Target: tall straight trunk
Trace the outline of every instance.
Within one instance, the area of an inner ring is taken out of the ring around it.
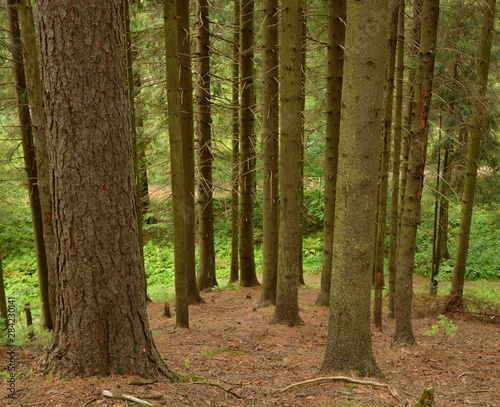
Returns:
[[[215,269],[214,230],[212,167],[213,156],[211,150],[211,112],[210,89],[210,33],[208,13],[209,9],[208,0],[196,0],[196,52],[197,56],[196,65],[197,76],[196,87],[196,99],[198,107],[197,114],[198,160],[199,175],[198,184],[199,237],[199,259],[197,285],[199,290],[216,286]]]
[[[263,6],[263,19],[264,23],[263,42],[263,131],[262,139],[263,151],[263,264],[261,297],[259,303],[260,307],[276,304],[276,297],[279,239],[279,197],[278,193],[279,129],[279,68],[278,45],[278,0],[265,0]]]
[[[181,129],[181,113],[180,102],[179,73],[177,41],[177,24],[175,0],[165,0],[164,5],[166,70],[167,84],[168,122],[170,150],[173,219],[174,225],[174,257],[176,304],[176,326],[180,328],[189,328],[189,317],[186,258],[185,195],[183,167],[183,143]]]
[[[89,0],[84,2],[62,1],[37,1],[37,11],[43,72],[44,106],[47,112],[47,136],[50,159],[56,240],[57,266],[56,281],[57,305],[53,339],[44,370],[68,377],[117,374],[124,375],[157,376],[161,372],[173,379],[175,375],[168,369],[154,345],[147,318],[143,269],[140,256],[130,135],[124,54],[125,50],[121,0]]]
[[[125,55],[129,104],[129,115],[131,135],[132,155],[133,159],[134,177],[136,196],[136,210],[138,218],[138,236],[142,262],[144,263],[144,254],[143,249],[144,245],[143,232],[143,221],[142,192],[139,168],[140,154],[138,146],[136,126],[135,92],[134,85],[133,61],[132,52],[132,45],[130,25],[129,6],[129,0],[122,0],[125,40]],[[145,287],[145,295],[149,302],[150,300],[147,293],[147,281],[146,276],[144,273]]]
[[[432,85],[436,48],[437,32],[439,13],[439,0],[424,0],[422,11],[422,28],[419,53],[419,61],[415,78],[415,87],[411,120],[411,131],[409,137],[409,145],[408,174],[402,210],[401,230],[397,260],[397,272],[395,298],[395,318],[396,322],[394,338],[395,344],[415,344],[412,327],[412,319],[413,275],[417,227],[420,222],[420,202],[422,194],[427,142],[427,124],[432,92]]]
[[[468,251],[477,175],[481,138],[485,131],[486,95],[492,40],[492,33],[494,29],[494,17],[496,5],[496,0],[485,0],[483,8],[484,14],[479,52],[478,65],[476,80],[474,106],[471,119],[470,133],[468,141],[468,149],[464,188],[462,199],[459,233],[457,243],[453,275],[450,295],[463,295],[467,255]]]
[[[377,329],[382,330],[382,299],[384,283],[384,262],[387,207],[388,181],[391,139],[395,70],[398,24],[400,0],[392,0],[392,14],[391,27],[388,45],[389,50],[387,68],[384,109],[385,110],[383,123],[381,165],[379,184],[379,194],[378,209],[377,228],[375,248],[375,266],[374,309],[374,325]]]
[[[38,276],[41,311],[40,323],[43,328],[52,329],[53,325],[49,302],[48,277],[48,265],[43,232],[43,218],[39,192],[35,148],[29,103],[30,102],[24,69],[24,62],[19,23],[17,1],[9,0],[7,4],[7,11],[11,44],[12,64],[18,111],[25,168],[27,177],[28,191],[33,227]]]
[[[438,282],[436,278],[439,272],[439,269],[441,249],[440,219],[439,218],[440,211],[439,211],[441,199],[441,185],[440,181],[441,175],[441,149],[438,145],[438,158],[436,168],[436,177],[435,200],[433,222],[433,238],[431,262],[430,289],[430,295],[436,295],[438,291]],[[439,136],[438,143],[441,143],[442,116],[440,114],[439,125]]]
[[[449,202],[448,198],[449,192],[449,186],[451,171],[449,160],[449,155],[451,151],[451,144],[447,143],[445,147],[443,162],[442,179],[443,180],[442,185],[441,197],[439,209],[439,216],[440,222],[439,229],[441,238],[440,251],[440,259],[451,259],[448,249],[448,234],[449,212]]]
[[[7,302],[5,290],[4,276],[3,271],[1,253],[0,254],[0,318],[4,318],[4,327],[0,326],[0,332],[3,328],[8,329],[8,321]]]
[[[408,167],[409,149],[410,144],[409,137],[411,130],[411,123],[412,111],[414,104],[413,98],[414,94],[415,70],[411,69],[408,74],[408,78],[407,101],[405,113],[405,127],[402,140],[403,144],[402,153],[401,184],[400,191],[398,219],[398,243],[399,245],[401,223],[402,211],[406,188],[407,172]],[[409,52],[411,60],[416,59],[420,44],[420,40],[422,20],[422,10],[423,0],[414,0],[413,7],[413,22],[410,35],[409,44]]]
[[[301,73],[302,36],[296,34],[297,27],[301,27],[302,19],[302,0],[283,0],[281,4],[282,9],[281,18],[280,92],[281,110],[281,126],[280,153],[281,173],[286,175],[280,177],[280,213],[279,236],[280,245],[278,259],[277,291],[275,312],[271,323],[293,326],[304,323],[299,315],[298,304],[298,295],[299,257],[301,233],[300,215],[301,211],[301,201],[300,197],[302,180],[301,175],[302,145],[301,129],[302,125],[302,119],[300,115],[302,86]]]
[[[240,108],[240,206],[239,243],[240,267],[240,286],[245,287],[259,285],[256,273],[254,251],[254,217],[255,151],[254,117],[255,107],[254,64],[254,0],[241,0],[241,23],[240,46],[240,73],[241,79]]]
[[[346,5],[346,0],[329,1],[328,28],[327,84],[326,141],[324,163],[325,171],[324,180],[325,184],[324,201],[323,250],[322,261],[321,284],[320,292],[316,301],[316,305],[325,306],[329,305],[331,281],[335,216],[336,187],[338,160],[338,149],[340,125],[341,98],[342,94],[343,60],[345,37]]]
[[[239,162],[239,93],[240,87],[239,74],[240,10],[240,0],[234,0],[233,19],[233,35],[232,58],[232,155],[231,159],[232,163],[231,180],[232,184],[231,195],[231,249],[230,282],[236,282],[239,278],[239,257],[238,253],[239,247]]]
[[[196,223],[195,216],[195,164],[193,106],[193,86],[192,81],[189,6],[190,2],[176,0],[176,6],[179,74],[179,78],[181,113],[181,129],[183,145],[183,159],[185,211],[186,243],[186,256],[185,260],[188,286],[188,300],[189,304],[194,304],[203,302],[199,292],[196,279],[195,248]]]
[[[353,370],[362,375],[381,375],[373,354],[371,341],[370,298],[371,275],[374,244],[373,226],[376,212],[376,188],[381,126],[383,118],[382,113],[387,30],[388,0],[350,2],[347,8],[344,75],[342,98],[341,136],[339,144],[338,189],[336,199],[336,218],[334,240],[334,255],[328,332],[326,349],[320,372],[326,374],[336,371]]]
[[[389,315],[393,318],[394,312],[394,296],[396,276],[397,239],[398,235],[398,217],[399,195],[401,157],[402,121],[403,93],[404,67],[405,10],[405,0],[400,0],[398,23],[397,56],[396,83],[395,113],[394,128],[394,142],[392,168],[392,184],[390,214],[390,235],[388,259],[389,279],[388,301]]]

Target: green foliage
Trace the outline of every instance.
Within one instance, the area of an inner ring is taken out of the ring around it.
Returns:
[[[423,332],[423,335],[430,336],[436,336],[441,328],[443,331],[451,337],[455,337],[455,333],[458,328],[452,321],[448,320],[445,315],[440,314],[438,317],[439,321],[438,323],[433,325],[430,329]]]

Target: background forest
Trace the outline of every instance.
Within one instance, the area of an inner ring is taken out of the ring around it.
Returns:
[[[299,285],[319,291],[315,306],[330,306],[328,340],[321,373],[344,369],[332,349],[345,356],[347,366],[361,374],[382,376],[371,352],[371,327],[368,307],[373,299],[373,325],[381,333],[383,314],[395,319],[395,345],[416,343],[412,329],[413,277],[435,298],[447,298],[445,310],[464,309],[462,296],[472,298],[468,312],[498,319],[500,293],[495,283],[500,277],[500,113],[498,17],[496,1],[396,0],[388,2],[391,13],[374,9],[374,24],[364,40],[356,29],[373,20],[355,20],[357,5],[349,4],[346,24],[346,2],[318,0],[284,1],[281,10],[275,1],[122,1],[117,32],[123,35],[124,55],[114,55],[118,80],[126,74],[128,100],[106,100],[106,106],[129,106],[120,117],[130,125],[133,171],[118,173],[131,181],[131,201],[128,231],[138,240],[135,294],[132,309],[142,310],[142,260],[147,288],[146,297],[155,303],[175,302],[176,327],[189,328],[189,307],[220,289],[263,285],[255,311],[276,304],[271,324],[302,326],[298,302]],[[55,171],[60,146],[48,137],[48,153],[39,138],[56,114],[49,90],[51,59],[63,61],[64,53],[47,53],[47,30],[41,21],[53,23],[49,5],[36,7],[27,0],[0,2],[0,264],[7,297],[16,298],[18,344],[28,343],[35,335],[39,343],[50,342],[52,321],[63,321],[72,311],[59,305],[78,297],[78,283],[75,296],[59,289],[74,275],[63,261],[54,269],[55,255],[65,258],[64,234],[58,229],[55,243],[47,232],[53,213],[43,208],[54,198],[54,217],[62,225],[66,180]],[[150,356],[170,379],[178,378],[161,360],[142,316],[140,322]],[[75,343],[68,339],[56,340],[67,329],[60,324],[55,329],[49,366],[68,368],[53,349]],[[356,341],[370,349],[360,363],[350,353]],[[119,233],[107,241],[119,251],[131,241]],[[454,334],[454,325],[441,315],[439,327]],[[112,266],[103,266],[105,275],[88,266],[96,276],[113,277]],[[80,101],[94,91],[100,96],[100,76]],[[150,366],[133,372],[147,377],[154,369]],[[374,136],[368,127],[380,130],[380,150]],[[371,274],[371,292],[360,289]],[[82,258],[90,250],[82,236]],[[365,137],[357,146],[354,141],[364,128]],[[106,371],[123,373],[120,363]],[[43,77],[37,69],[40,47]],[[364,88],[357,80],[364,75],[369,80]],[[99,288],[104,299],[108,293],[104,282]],[[359,328],[349,338],[349,323]],[[133,337],[130,348],[143,346]],[[40,77],[45,81],[43,105]],[[485,315],[481,303],[492,307]],[[103,180],[97,189],[107,190]]]

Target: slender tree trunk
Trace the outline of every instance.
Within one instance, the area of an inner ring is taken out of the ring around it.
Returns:
[[[438,282],[436,278],[439,272],[441,248],[440,220],[439,217],[440,213],[441,193],[442,193],[440,184],[441,172],[441,148],[438,146],[438,157],[436,169],[436,177],[435,200],[433,222],[433,239],[431,263],[430,290],[430,295],[437,295],[438,289]],[[441,138],[442,118],[440,114],[439,123],[439,136],[438,143],[441,143]]]
[[[183,146],[183,163],[185,198],[186,253],[186,266],[188,289],[188,300],[189,304],[195,304],[203,302],[199,292],[196,279],[195,248],[196,223],[195,218],[195,163],[193,109],[193,91],[191,63],[190,25],[189,16],[189,1],[176,1],[179,74],[179,79],[181,111],[181,127]]]
[[[400,0],[392,0],[392,18],[390,35],[388,45],[389,52],[386,83],[385,90],[385,100],[384,104],[385,114],[383,122],[382,149],[378,211],[377,230],[375,249],[376,254],[375,267],[374,310],[374,325],[377,329],[382,330],[382,299],[384,283],[384,262],[387,208],[388,182],[391,138],[395,72],[399,11],[400,5]]]
[[[405,0],[400,0],[398,23],[397,56],[395,113],[394,138],[394,143],[392,169],[392,185],[391,196],[390,219],[390,236],[388,262],[389,274],[388,307],[390,316],[394,317],[394,298],[396,275],[396,266],[397,248],[398,226],[399,189],[400,181],[402,120],[403,94],[404,66],[405,10]]]
[[[440,251],[440,259],[451,259],[448,249],[448,241],[449,197],[450,168],[449,159],[449,154],[451,151],[451,144],[447,143],[445,147],[443,162],[442,181],[443,179],[442,186],[441,197],[439,211],[440,211],[439,216],[440,222],[439,229],[441,238]]]
[[[415,344],[412,327],[412,319],[413,275],[417,227],[420,222],[420,202],[422,194],[426,153],[427,133],[427,123],[431,100],[434,65],[436,50],[437,30],[439,14],[439,0],[424,0],[422,12],[422,31],[420,44],[418,68],[415,77],[415,88],[411,120],[411,132],[409,138],[409,144],[408,175],[405,194],[403,202],[401,228],[397,261],[397,268],[398,272],[396,280],[395,307],[396,328],[394,338],[395,344]]]
[[[7,11],[11,44],[13,71],[20,126],[25,168],[27,176],[28,189],[34,236],[41,307],[41,314],[40,323],[43,328],[52,329],[53,325],[49,302],[48,279],[48,266],[44,240],[42,213],[38,184],[35,148],[29,103],[30,99],[25,77],[22,46],[18,15],[17,2],[13,0],[9,0],[7,4]]]
[[[388,4],[387,0],[367,1],[350,2],[347,10],[346,43],[345,49],[344,80],[342,96],[342,112],[339,148],[338,187],[336,199],[336,218],[334,240],[334,253],[329,323],[326,349],[320,372],[326,374],[340,370],[353,370],[363,375],[381,375],[373,354],[371,340],[370,301],[370,285],[374,244],[373,226],[376,212],[376,188],[381,126],[383,118],[381,112],[383,97],[387,30]]]
[[[239,246],[239,172],[240,165],[239,164],[239,102],[239,61],[240,15],[240,0],[234,0],[233,19],[232,75],[232,167],[231,178],[232,182],[231,197],[231,255],[230,282],[236,282],[239,278],[239,258],[238,254]]]
[[[263,148],[263,268],[261,296],[259,306],[263,307],[276,304],[276,299],[279,239],[279,197],[278,193],[279,129],[279,68],[278,45],[278,0],[265,0],[263,6],[264,31],[263,36],[263,136],[262,142]]]
[[[241,70],[240,129],[240,219],[239,242],[240,266],[240,286],[246,287],[259,285],[256,273],[254,253],[254,201],[255,167],[254,120],[255,104],[254,69],[254,0],[241,0],[240,68]]]
[[[166,366],[154,345],[147,319],[143,268],[140,255],[129,123],[125,65],[123,55],[125,51],[121,0],[75,2],[62,0],[57,2],[37,1],[37,10],[44,80],[44,105],[48,114],[47,138],[50,157],[56,243],[57,278],[56,282],[57,304],[53,341],[45,366],[46,371],[67,377],[117,374],[156,377],[160,371],[171,378],[176,377]],[[68,19],[68,9],[73,15]]]
[[[450,295],[463,295],[467,256],[469,245],[469,241],[477,176],[481,138],[485,131],[485,114],[487,110],[485,97],[487,88],[492,40],[492,33],[494,29],[494,17],[496,5],[496,0],[485,0],[483,8],[484,12],[484,18],[482,27],[476,81],[474,105],[471,120],[470,134],[468,141],[468,149],[464,188],[462,200],[460,223],[456,251],[454,269]]]
[[[185,193],[183,167],[183,144],[181,128],[181,113],[180,100],[179,77],[177,29],[177,21],[175,0],[165,0],[164,5],[166,69],[167,85],[167,93],[170,151],[173,219],[174,223],[174,257],[176,304],[176,326],[180,328],[189,328],[189,316],[187,278],[186,252]]]
[[[214,231],[212,168],[211,136],[210,65],[210,34],[208,14],[208,0],[197,0],[196,4],[197,68],[196,99],[198,107],[197,116],[198,160],[199,175],[198,188],[199,232],[199,256],[198,277],[197,281],[199,290],[216,286],[215,267]]]
[[[326,143],[324,163],[325,170],[324,183],[325,181],[324,203],[323,248],[321,282],[320,292],[316,301],[316,305],[325,306],[329,305],[331,281],[335,214],[336,184],[337,179],[338,151],[342,86],[344,45],[345,39],[346,0],[329,1],[328,31],[327,78],[327,104],[326,127]]]
[[[303,324],[298,308],[298,285],[301,230],[300,218],[301,210],[301,201],[300,197],[302,181],[301,177],[302,139],[301,135],[302,119],[300,115],[302,86],[301,73],[302,35],[293,35],[302,22],[302,0],[283,0],[281,4],[282,9],[281,18],[281,57],[280,72],[281,130],[280,149],[281,173],[286,175],[280,178],[280,213],[279,236],[280,245],[278,259],[277,291],[275,312],[271,323],[292,326]]]

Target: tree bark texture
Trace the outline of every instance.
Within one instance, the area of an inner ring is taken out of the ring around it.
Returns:
[[[254,286],[259,284],[256,273],[254,251],[254,220],[255,154],[255,139],[254,128],[256,101],[255,103],[254,66],[254,0],[241,0],[240,62],[240,75],[241,79],[240,102],[240,218],[239,243],[240,265],[240,287]]]
[[[57,297],[56,318],[52,344],[44,369],[65,376],[84,376],[118,374],[128,374],[154,377],[161,371],[171,378],[175,376],[164,363],[154,344],[149,328],[144,291],[144,272],[140,255],[128,112],[121,0],[75,2],[68,0],[52,1],[38,0],[37,14],[40,31],[45,106],[47,114],[47,136],[51,167],[51,189],[53,198],[57,273],[56,289]]]
[[[391,138],[394,91],[395,70],[398,24],[400,0],[392,0],[392,11],[391,26],[388,44],[388,54],[384,108],[384,118],[382,128],[382,143],[379,186],[379,195],[377,219],[377,228],[375,248],[375,262],[374,267],[375,275],[374,298],[374,325],[377,329],[382,330],[382,301],[384,282],[384,263],[387,209],[388,182]]]
[[[476,80],[474,105],[471,120],[470,133],[468,141],[468,147],[467,160],[459,229],[452,282],[450,295],[462,295],[464,286],[468,250],[476,184],[481,140],[482,136],[485,131],[484,127],[485,117],[488,110],[485,99],[488,79],[492,39],[492,33],[494,29],[494,19],[496,0],[485,0],[483,6],[484,18],[482,27]]]
[[[392,168],[392,180],[389,233],[390,237],[389,244],[388,264],[389,274],[388,307],[390,316],[394,317],[394,297],[396,276],[397,272],[396,265],[397,250],[398,230],[398,218],[400,180],[401,158],[402,122],[404,68],[404,50],[405,28],[405,0],[400,0],[398,23],[397,50],[396,86],[394,131],[394,142]]]
[[[185,257],[188,287],[188,300],[189,304],[195,304],[203,302],[198,289],[196,278],[195,251],[196,222],[195,215],[195,163],[193,109],[193,86],[192,82],[190,32],[189,9],[189,1],[176,1],[178,50],[179,74],[180,101],[181,107],[181,127],[183,147],[183,163],[185,198],[186,252],[186,257]]]
[[[282,2],[281,25],[280,86],[281,118],[280,158],[281,162],[280,195],[279,251],[278,264],[276,306],[274,316],[271,323],[293,326],[304,323],[299,315],[298,304],[298,285],[301,230],[301,189],[302,179],[301,172],[302,150],[302,119],[300,114],[302,86],[301,73],[302,36],[296,34],[297,28],[302,26],[302,0],[287,0]]]
[[[346,0],[329,1],[328,32],[327,68],[327,97],[325,157],[324,161],[325,173],[324,180],[325,184],[324,201],[323,247],[321,281],[320,292],[316,301],[316,305],[325,306],[329,305],[332,265],[334,228],[335,220],[335,208],[339,137],[342,88],[343,60],[345,37],[346,5]]]
[[[0,318],[4,318],[4,323],[2,327],[0,327],[0,329],[4,329],[2,328],[8,329],[8,319],[7,302],[5,290],[4,275],[3,271],[1,253],[0,254]]]
[[[373,226],[376,214],[376,189],[381,127],[383,118],[383,98],[388,12],[388,0],[369,1],[364,0],[349,3],[347,9],[346,38],[339,149],[333,265],[328,333],[325,353],[320,372],[325,374],[340,370],[354,370],[363,375],[381,375],[373,354],[371,340],[370,298],[371,294],[371,275],[374,247]]]
[[[41,308],[41,314],[40,323],[43,328],[52,329],[53,325],[52,316],[50,310],[48,284],[48,264],[44,240],[42,212],[38,183],[35,146],[29,105],[30,101],[24,69],[24,62],[18,14],[18,6],[16,1],[11,0],[7,1],[7,11],[11,44],[12,64],[18,112],[25,168],[27,177],[28,190],[34,237]]]
[[[278,193],[279,135],[279,67],[278,42],[279,23],[278,12],[278,0],[265,0],[263,6],[264,31],[263,36],[263,131],[262,139],[263,157],[263,263],[261,296],[259,304],[260,307],[276,304],[276,296],[278,261],[279,235],[279,197]]]
[[[239,122],[240,118],[239,111],[239,92],[240,88],[239,71],[240,23],[240,0],[234,0],[233,19],[232,74],[232,154],[231,158],[232,162],[231,181],[232,181],[231,198],[231,249],[230,282],[236,282],[239,278],[239,182],[240,173],[239,154]]]
[[[199,238],[199,259],[197,284],[199,290],[216,286],[215,266],[214,230],[212,167],[211,134],[210,67],[210,33],[208,13],[209,8],[208,0],[196,0],[196,34],[197,38],[196,45],[197,64],[196,101],[198,106],[197,115],[198,161],[199,174],[198,183]]]
[[[412,328],[413,275],[417,227],[420,222],[420,202],[422,194],[427,142],[427,123],[431,100],[434,65],[436,50],[437,30],[439,14],[439,0],[424,0],[422,12],[422,25],[419,55],[419,61],[415,78],[415,82],[411,120],[411,129],[409,137],[409,152],[406,187],[402,208],[401,228],[397,260],[397,270],[395,300],[395,326],[394,343],[399,344],[415,344]]]
[[[176,0],[164,0],[164,15],[166,70],[167,88],[168,122],[171,171],[172,205],[174,228],[174,256],[175,278],[176,308],[176,326],[182,328],[189,328],[189,312],[187,280],[186,248],[185,197],[183,166],[183,144],[181,126],[181,112],[180,99],[178,54]]]

